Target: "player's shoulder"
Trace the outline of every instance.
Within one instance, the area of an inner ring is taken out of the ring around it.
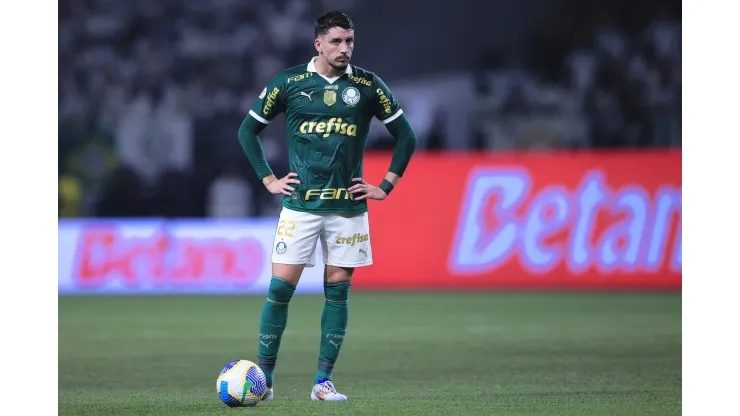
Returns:
[[[305,64],[300,64],[283,70],[282,73],[287,76],[292,76],[302,74],[308,72],[308,64],[304,63]]]
[[[377,84],[382,82],[380,76],[376,73],[358,66],[352,65],[352,73],[350,77],[355,83],[369,87],[373,87]]]
[[[289,68],[284,69],[275,75],[274,79],[278,79],[285,83],[289,80],[293,78],[307,74],[309,72],[306,64],[297,65]]]

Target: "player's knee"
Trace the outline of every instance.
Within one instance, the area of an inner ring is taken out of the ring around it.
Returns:
[[[269,289],[268,294],[268,299],[272,301],[285,304],[289,303],[295,291],[296,287],[291,283],[287,281],[277,277],[273,277],[271,280]]]
[[[325,272],[325,276],[324,291],[326,299],[335,302],[345,302],[347,301],[351,284],[351,280],[354,268],[331,266],[327,266]]]
[[[336,266],[326,266],[325,275],[325,282],[330,283],[350,282],[355,268],[340,267]]]
[[[348,299],[351,283],[352,282],[346,281],[345,282],[329,283],[328,282],[324,284],[324,293],[327,300],[338,302],[346,302]]]
[[[306,265],[283,264],[279,263],[273,263],[272,268],[272,276],[277,277],[289,283],[296,287],[300,279],[302,273]]]

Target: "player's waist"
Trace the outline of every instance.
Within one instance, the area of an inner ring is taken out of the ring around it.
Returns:
[[[304,201],[350,201],[354,200],[354,195],[347,189],[351,186],[344,187],[332,186],[316,186],[312,187],[296,187],[295,196]]]
[[[365,200],[356,200],[354,195],[347,189],[350,187],[327,187],[301,187],[296,189],[290,197],[286,196],[283,201],[283,206],[301,211],[319,213],[357,213],[367,211],[367,204]]]
[[[351,215],[361,214],[362,213],[367,212],[367,204],[364,200],[351,203],[343,203],[322,201],[318,203],[305,203],[305,202],[292,199],[286,196],[283,201],[282,206],[295,211],[306,212],[318,214],[328,214]]]

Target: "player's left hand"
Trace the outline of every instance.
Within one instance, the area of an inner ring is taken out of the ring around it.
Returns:
[[[354,185],[347,189],[352,194],[356,194],[361,193],[363,194],[355,198],[355,200],[372,199],[377,200],[381,200],[386,199],[387,195],[384,191],[377,187],[369,184],[362,178],[353,178],[352,181],[357,183]]]

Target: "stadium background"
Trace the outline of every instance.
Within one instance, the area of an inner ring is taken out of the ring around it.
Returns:
[[[420,138],[417,151],[397,190],[387,201],[369,203],[375,265],[356,272],[352,287],[355,304],[350,322],[360,334],[379,322],[360,315],[390,313],[408,324],[429,316],[440,322],[458,322],[454,315],[439,317],[438,299],[476,322],[479,340],[488,340],[483,323],[506,314],[532,317],[557,344],[568,333],[572,343],[584,341],[613,324],[609,339],[645,337],[644,349],[633,349],[631,358],[673,381],[663,381],[680,406],[681,172],[681,3],[677,1],[496,0],[416,1],[325,1],[163,0],[159,1],[65,0],[59,3],[59,280],[60,306],[60,390],[82,388],[84,371],[103,371],[110,362],[91,364],[81,358],[98,347],[124,348],[115,331],[146,342],[145,329],[160,328],[166,346],[180,338],[174,315],[198,321],[197,313],[225,307],[232,315],[256,315],[270,279],[269,257],[280,201],[263,190],[238,143],[236,132],[251,103],[276,71],[308,61],[313,54],[313,20],[321,13],[338,7],[355,19],[357,41],[352,63],[380,74],[394,93]],[[378,182],[389,165],[393,140],[376,120],[369,136],[365,178]],[[261,136],[269,162],[278,175],[288,172],[282,115]],[[297,307],[311,309],[313,294],[322,294],[321,267],[308,269],[298,287]],[[68,391],[61,405],[69,413],[98,412]],[[256,351],[242,334],[230,354],[248,355]],[[510,318],[507,329],[527,335],[530,321]],[[442,341],[419,335],[434,356],[445,352]],[[581,319],[577,335],[564,321],[551,321],[560,314]],[[235,297],[151,296],[158,294],[256,295]],[[212,367],[232,358],[213,353],[205,361]],[[619,374],[638,384],[644,380],[612,363]],[[210,321],[186,331],[204,331],[215,337]],[[155,383],[130,375],[121,385]],[[65,295],[149,295],[139,298]],[[254,333],[246,318],[239,326]],[[395,339],[410,329],[398,327]]]

